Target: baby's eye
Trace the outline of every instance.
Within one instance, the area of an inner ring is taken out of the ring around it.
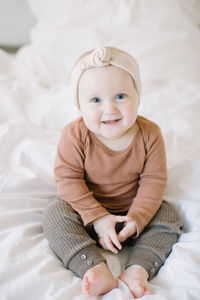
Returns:
[[[125,98],[125,94],[123,93],[121,93],[116,96],[116,100],[121,100]]]
[[[98,97],[95,97],[91,99],[91,102],[96,103],[100,103],[101,101],[102,100]]]

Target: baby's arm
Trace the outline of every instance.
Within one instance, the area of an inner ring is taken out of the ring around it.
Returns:
[[[162,135],[160,130],[158,126],[154,124],[147,132],[144,140],[146,139],[145,143],[146,145],[146,157],[143,169],[140,175],[139,187],[137,193],[129,210],[128,215],[130,218],[136,222],[137,232],[136,236],[140,235],[144,228],[151,220],[158,210],[162,202],[167,182],[167,173],[166,158],[165,147]]]
[[[78,127],[72,123],[67,125],[62,132],[60,140],[58,144],[54,172],[55,176],[55,180],[57,184],[57,192],[60,198],[64,200],[70,204],[74,210],[78,212],[81,217],[85,226],[92,222],[96,219],[109,214],[109,213],[93,195],[93,193],[88,187],[85,182],[84,165],[84,144],[81,140],[81,134]]]

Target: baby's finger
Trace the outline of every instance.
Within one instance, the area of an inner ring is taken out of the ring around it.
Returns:
[[[120,250],[122,249],[122,247],[119,240],[117,235],[116,232],[112,232],[111,234],[110,232],[110,238],[116,247]]]
[[[103,248],[105,250],[109,250],[105,244],[105,243],[102,237],[99,239],[99,243]]]
[[[126,240],[126,232],[124,228],[126,227],[124,227],[118,234],[119,243],[120,242],[122,242]]]
[[[126,240],[132,233],[132,231],[129,225],[129,224],[128,222],[125,226],[118,234],[119,241],[122,242]]]
[[[109,236],[108,235],[104,237],[104,242],[106,246],[108,249],[109,250],[116,254],[118,253],[118,251],[113,245],[111,240]]]
[[[119,241],[121,242],[125,241],[125,240],[136,232],[136,229],[135,222],[131,221],[129,222],[128,222],[118,234]]]

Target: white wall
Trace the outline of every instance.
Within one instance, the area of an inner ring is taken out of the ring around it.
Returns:
[[[34,25],[35,21],[34,17],[32,16],[27,3],[26,0],[0,0],[0,46],[20,46],[27,43],[29,40],[29,32],[32,26]]]

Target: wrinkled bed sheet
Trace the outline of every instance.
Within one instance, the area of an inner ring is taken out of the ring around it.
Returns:
[[[79,115],[75,107],[68,79],[68,75],[74,61],[83,51],[102,45],[110,45],[122,48],[135,56],[140,65],[143,87],[143,95],[140,108],[140,114],[158,123],[162,130],[166,145],[169,177],[165,199],[177,208],[184,222],[184,231],[177,244],[175,244],[170,255],[156,277],[150,283],[151,295],[143,296],[144,300],[200,300],[200,127],[200,5],[199,1],[161,1],[157,0],[125,1],[71,1],[46,1],[27,1],[38,22],[31,32],[31,42],[19,50],[15,56],[10,56],[0,49],[0,219],[0,300],[42,300],[87,299],[81,293],[81,280],[64,268],[62,264],[49,247],[42,230],[42,213],[48,201],[57,194],[53,176],[53,168],[57,142],[62,127]],[[128,300],[133,298],[126,285],[119,281],[119,286],[105,295],[90,298],[96,300]],[[120,273],[126,253],[124,249],[119,256],[103,252],[115,277]]]

